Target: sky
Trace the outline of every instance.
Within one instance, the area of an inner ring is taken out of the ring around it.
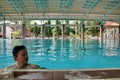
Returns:
[[[31,23],[32,24],[36,23],[35,22],[39,25],[44,24],[44,22],[48,21],[46,20],[43,21],[39,20],[32,20]],[[56,24],[56,20],[51,20],[51,24],[54,25]],[[75,22],[72,20],[68,22],[71,24],[73,24]],[[65,24],[65,21],[62,22]]]

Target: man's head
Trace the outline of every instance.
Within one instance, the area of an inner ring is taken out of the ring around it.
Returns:
[[[12,52],[13,54],[14,60],[19,63],[22,64],[24,64],[28,62],[28,55],[26,47],[23,45],[19,45],[21,46],[16,46],[14,47]]]

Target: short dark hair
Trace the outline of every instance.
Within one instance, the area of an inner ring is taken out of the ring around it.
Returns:
[[[18,45],[14,47],[12,51],[14,57],[17,57],[19,51],[23,49],[25,49],[27,48],[23,45],[19,45],[18,47]]]

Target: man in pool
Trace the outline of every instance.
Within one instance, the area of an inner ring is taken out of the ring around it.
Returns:
[[[16,46],[14,47],[12,52],[13,54],[14,59],[16,62],[16,64],[14,64],[8,67],[10,69],[46,69],[44,68],[34,64],[29,64],[28,61],[28,53],[26,47],[23,45],[19,45],[21,46]]]

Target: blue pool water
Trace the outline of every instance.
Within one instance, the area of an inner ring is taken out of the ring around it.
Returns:
[[[101,41],[97,40],[85,40],[84,44],[82,41],[73,39],[63,39],[65,40],[59,39],[4,39],[0,39],[0,68],[4,68],[14,63],[15,63],[12,56],[12,48],[16,45],[24,45],[27,47],[29,54],[29,63],[36,64],[41,65],[39,66],[45,67],[49,69],[91,69],[108,68],[120,68],[120,42],[117,40],[104,40],[102,44]]]

